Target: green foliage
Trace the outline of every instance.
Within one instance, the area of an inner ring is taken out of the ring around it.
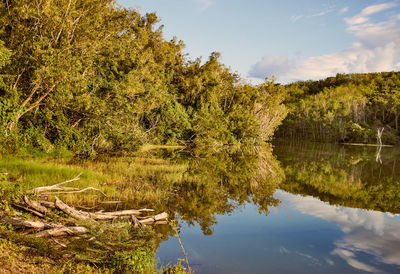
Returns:
[[[256,87],[242,84],[237,76],[218,61],[219,53],[212,53],[208,61],[202,65],[200,60],[192,61],[186,59],[183,50],[183,43],[174,39],[166,42],[162,33],[162,27],[156,28],[158,21],[156,14],[141,15],[137,10],[121,8],[112,0],[83,1],[47,0],[38,3],[27,1],[0,3],[0,41],[0,68],[0,82],[0,130],[8,151],[15,151],[20,148],[32,147],[44,151],[50,151],[56,148],[68,149],[78,154],[93,156],[102,151],[132,150],[146,143],[161,144],[193,143],[197,145],[204,144],[220,147],[227,144],[259,144],[270,137],[286,113],[280,96],[274,93],[274,85],[267,84]]]
[[[154,250],[150,248],[141,247],[136,249],[133,251],[120,251],[115,253],[110,259],[110,263],[112,268],[118,273],[126,273],[127,271],[131,272],[140,273],[151,273],[155,272],[154,257],[155,257]]]
[[[298,194],[311,195],[332,204],[388,212],[396,214],[400,212],[400,187],[399,172],[396,168],[396,163],[399,156],[398,151],[392,148],[382,149],[382,164],[376,163],[376,148],[372,147],[350,146],[342,147],[338,145],[297,142],[289,143],[284,142],[276,146],[274,151],[284,170],[286,177],[280,186],[283,190]]]
[[[396,72],[386,73],[354,74],[345,75],[339,74],[335,77],[331,77],[324,80],[316,81],[298,82],[284,86],[289,94],[285,101],[291,111],[277,134],[281,136],[304,137],[319,140],[342,142],[360,142],[364,143],[375,142],[377,128],[386,127],[382,138],[384,143],[395,143],[400,141],[399,119],[400,115],[400,73]]]

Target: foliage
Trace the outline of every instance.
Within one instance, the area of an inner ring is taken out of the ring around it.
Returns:
[[[276,146],[275,152],[278,159],[282,164],[286,177],[280,186],[284,190],[293,193],[313,196],[336,205],[374,210],[396,214],[400,212],[400,187],[399,172],[396,168],[396,162],[399,156],[397,151],[392,148],[382,150],[382,164],[376,163],[376,149],[372,147],[341,147],[337,145],[315,144],[297,142],[285,143]]]
[[[364,143],[375,142],[377,128],[384,127],[383,142],[391,144],[399,141],[400,130],[399,126],[400,108],[400,72],[388,72],[386,73],[352,74],[345,75],[339,74],[335,77],[331,77],[324,80],[292,83],[286,86],[288,96],[285,102],[288,106],[290,113],[278,132],[278,136],[305,137],[315,140],[342,142],[360,142]]]
[[[154,14],[141,15],[137,10],[121,8],[114,0],[77,1],[61,0],[7,2],[0,3],[0,53],[0,134],[3,149],[13,153],[20,148],[37,149],[43,151],[51,151],[57,148],[66,148],[78,154],[93,156],[102,151],[132,150],[143,144],[204,144],[220,147],[227,144],[259,144],[270,137],[286,113],[282,103],[283,97],[270,82],[257,86],[244,85],[237,76],[218,61],[219,54],[214,52],[206,62],[188,60],[183,52],[184,44],[176,39],[169,41],[164,40],[161,27],[157,28],[158,17]]]

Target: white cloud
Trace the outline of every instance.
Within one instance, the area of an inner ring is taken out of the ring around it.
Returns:
[[[263,78],[268,77],[270,78],[275,75],[278,75],[287,73],[290,69],[292,65],[286,55],[278,56],[271,56],[265,55],[267,56],[262,57],[262,59],[254,65],[252,67],[250,71],[250,75],[257,78]]]
[[[201,11],[205,11],[207,9],[211,6],[214,5],[214,1],[212,0],[194,0],[200,7]]]
[[[303,15],[295,15],[293,16],[289,19],[293,22],[295,22],[303,18],[305,16]]]
[[[365,8],[358,14],[353,17],[345,19],[346,23],[350,25],[354,25],[363,23],[368,21],[368,15],[371,15],[397,6],[397,3],[393,2],[394,3],[387,3],[375,5],[372,5]]]
[[[269,56],[265,56],[250,69],[249,76],[262,79],[267,76],[275,75],[279,81],[286,82],[299,80],[316,79],[332,76],[338,73],[364,73],[396,70],[400,69],[400,14],[395,15],[382,22],[374,23],[369,23],[368,16],[397,6],[397,2],[369,6],[365,8],[358,14],[351,18],[344,19],[348,25],[346,31],[354,35],[355,41],[351,47],[347,49],[323,55],[310,57],[301,61],[291,60],[284,55],[280,57]]]

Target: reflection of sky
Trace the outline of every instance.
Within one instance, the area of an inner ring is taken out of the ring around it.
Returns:
[[[271,213],[267,216],[258,213],[257,206],[248,203],[229,214],[216,216],[217,224],[212,227],[213,235],[203,235],[200,225],[191,226],[182,222],[181,237],[191,265],[197,273],[342,273],[400,273],[400,215],[395,215],[372,211],[336,206],[332,206],[313,197],[296,195],[279,190],[274,196],[282,202],[277,208],[270,208]],[[176,263],[178,258],[184,258],[176,236],[167,241],[162,243],[157,252],[157,256],[162,264]]]
[[[359,257],[363,254],[372,255],[375,261],[400,266],[400,215],[395,215],[374,211],[336,206],[332,206],[328,204],[310,196],[302,197],[304,196],[290,194],[282,191],[277,191],[277,198],[281,199],[284,203],[289,203],[293,205],[295,209],[301,213],[314,216],[337,224],[344,233],[343,238],[335,242],[335,247],[331,254],[333,256],[338,256],[347,262],[350,266],[363,271],[377,273],[383,273],[384,271],[370,264],[360,261]],[[327,258],[327,262],[332,262],[330,258]]]

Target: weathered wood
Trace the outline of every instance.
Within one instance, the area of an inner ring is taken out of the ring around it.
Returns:
[[[139,220],[133,215],[131,215],[132,224],[133,224],[135,228],[141,227],[144,225],[142,224],[141,224]]]
[[[74,178],[51,186],[47,186],[39,187],[29,190],[28,193],[32,193],[37,194],[42,192],[58,190],[64,191],[62,190],[79,190],[76,188],[61,188],[60,186],[70,182],[76,181],[80,179],[81,178],[79,178],[82,173],[79,174],[79,175]]]
[[[21,205],[17,203],[11,202],[11,205],[18,208],[22,209],[35,215],[39,217],[44,218],[45,216],[41,213],[33,209],[27,207],[23,205]]]
[[[43,231],[40,232],[35,235],[38,237],[54,237],[71,236],[84,234],[88,232],[88,230],[84,227],[77,226],[75,227],[57,227]]]
[[[34,200],[30,199],[25,195],[22,196],[24,202],[30,207],[36,211],[37,211],[43,214],[47,214],[47,208],[43,206],[38,202]]]
[[[46,195],[61,194],[75,194],[85,192],[89,190],[97,191],[99,192],[106,197],[108,196],[103,192],[100,190],[96,188],[91,187],[87,187],[87,188],[80,190],[68,191],[64,191],[48,192],[42,193],[42,195]]]
[[[138,221],[142,224],[143,224],[147,225],[156,223],[158,221],[166,220],[168,218],[168,214],[165,212],[162,213],[154,216],[149,216],[148,218]]]
[[[46,201],[42,200],[38,201],[43,205],[49,208],[56,209],[55,203],[53,202]]]
[[[39,230],[42,230],[52,228],[52,226],[42,222],[33,221],[25,220],[17,218],[14,219],[10,218],[2,218],[1,220],[0,218],[0,222],[13,225],[15,226],[19,226],[27,228],[31,228]]]
[[[168,221],[158,221],[153,224],[155,225],[164,225],[168,224]]]
[[[57,208],[66,213],[77,219],[87,220],[91,218],[90,217],[88,213],[86,212],[79,211],[69,206],[63,202],[57,197],[54,198],[56,199],[55,204],[56,208]]]
[[[117,217],[122,216],[139,215],[141,214],[141,211],[137,210],[121,210],[123,211],[106,212],[97,212],[94,214],[99,214],[115,216]]]

